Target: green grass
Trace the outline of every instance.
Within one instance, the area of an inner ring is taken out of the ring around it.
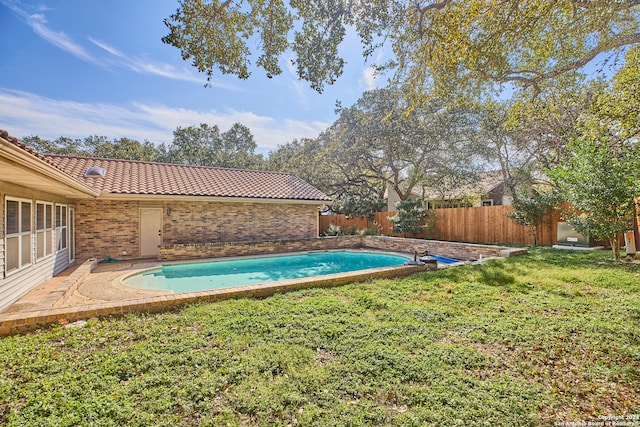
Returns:
[[[384,425],[413,426],[531,426],[594,420],[603,415],[640,414],[640,264],[613,264],[610,252],[584,253],[535,249],[529,255],[415,275],[406,279],[376,281],[337,288],[299,291],[259,300],[243,299],[189,306],[177,311],[94,321],[81,328],[56,327],[26,336],[0,339],[0,425],[140,425],[289,425],[334,426]]]

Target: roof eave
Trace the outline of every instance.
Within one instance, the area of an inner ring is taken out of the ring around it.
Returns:
[[[68,175],[55,167],[40,159],[13,143],[0,136],[0,156],[21,167],[37,175],[43,176],[54,181],[64,187],[72,189],[75,194],[70,196],[72,198],[76,197],[85,198],[94,198],[100,195],[99,191],[90,187]]]
[[[283,198],[249,197],[228,197],[218,196],[196,195],[179,195],[157,194],[118,193],[102,192],[97,200],[130,200],[153,201],[159,202],[166,201],[195,201],[218,202],[255,203],[284,204],[300,204],[321,205],[330,203],[332,199],[305,199]]]

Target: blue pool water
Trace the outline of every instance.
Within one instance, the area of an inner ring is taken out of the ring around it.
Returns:
[[[186,264],[164,266],[135,275],[125,279],[124,283],[129,286],[146,289],[163,290],[170,290],[176,293],[180,293],[222,288],[309,277],[376,268],[402,265],[410,259],[403,256],[363,252],[336,251],[338,252],[313,252],[297,255],[281,256]]]

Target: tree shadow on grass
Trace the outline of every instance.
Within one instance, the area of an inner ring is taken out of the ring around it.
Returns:
[[[502,288],[506,291],[511,292],[528,293],[532,291],[534,287],[530,282],[518,280],[518,278],[526,277],[526,271],[514,265],[503,263],[495,263],[481,266],[478,270],[478,274],[477,281],[488,286]]]
[[[500,287],[522,291],[530,291],[530,285],[521,283],[517,278],[526,276],[527,272],[525,268],[518,263],[511,260],[500,260],[489,260],[480,265],[468,265],[449,267],[444,269],[438,270],[435,275],[431,272],[418,276],[427,283],[470,284],[476,283],[493,287]]]
[[[479,271],[480,276],[478,281],[481,283],[492,286],[505,286],[512,285],[516,282],[516,278],[514,274],[506,271],[503,265],[494,265],[490,266],[483,266]]]

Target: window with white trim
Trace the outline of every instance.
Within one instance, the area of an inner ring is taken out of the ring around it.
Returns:
[[[9,273],[31,264],[32,260],[32,205],[31,201],[19,199],[6,198],[5,207],[5,272]]]
[[[56,205],[56,247],[58,251],[63,250],[67,248],[67,205]]]
[[[39,260],[52,254],[53,250],[53,204],[45,202],[36,202],[36,260]]]

